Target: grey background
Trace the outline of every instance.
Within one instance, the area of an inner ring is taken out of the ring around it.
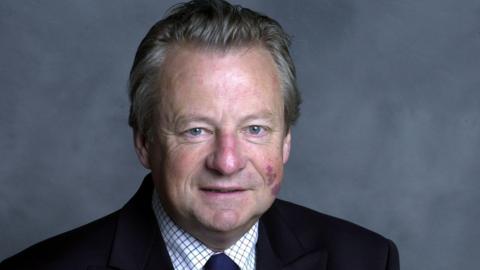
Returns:
[[[299,83],[304,99],[301,118],[294,131],[292,155],[288,165],[281,197],[352,221],[376,231],[395,241],[399,247],[403,269],[475,269],[479,263],[480,186],[477,180],[480,172],[480,2],[476,0],[444,0],[360,1],[346,0],[286,1],[235,1],[275,17],[294,37],[292,51],[298,70]],[[136,159],[131,142],[131,132],[127,126],[128,102],[126,92],[126,80],[136,47],[148,29],[174,1],[77,1],[69,0],[27,1],[1,0],[0,9],[0,259],[11,255],[34,243],[102,216],[122,206],[138,187],[145,172]]]

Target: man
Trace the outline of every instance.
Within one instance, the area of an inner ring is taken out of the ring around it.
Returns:
[[[291,141],[291,128],[297,118],[300,99],[296,86],[294,66],[288,50],[288,38],[278,23],[258,13],[220,1],[192,1],[173,8],[167,17],[154,25],[140,45],[131,71],[130,82],[131,109],[129,122],[133,129],[135,148],[140,161],[151,173],[145,179],[139,191],[122,209],[97,221],[40,243],[3,262],[0,269],[336,269],[398,269],[398,255],[394,244],[381,236],[352,224],[290,203],[275,199],[283,177],[283,166],[288,160]]]

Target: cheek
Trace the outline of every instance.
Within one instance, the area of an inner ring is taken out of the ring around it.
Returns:
[[[276,173],[271,165],[268,165],[266,168],[267,181],[267,185],[270,186],[274,183],[277,177],[277,173]]]
[[[196,173],[203,164],[203,157],[199,151],[192,151],[192,149],[187,149],[179,148],[174,151],[169,152],[166,158],[166,161],[162,169],[170,182],[174,181],[175,183],[180,185],[184,184],[191,175]]]
[[[182,167],[187,168],[192,167],[196,167],[198,163],[205,159],[206,153],[210,152],[209,151],[207,146],[201,145],[178,145],[177,147],[170,149],[166,155],[170,161],[171,165],[178,167]]]
[[[271,194],[276,197],[280,190],[280,184],[279,173],[276,172],[275,168],[271,165],[267,165],[266,169],[267,183],[267,184],[271,191]]]
[[[271,194],[276,197],[278,194],[280,190],[280,182],[278,182],[274,184],[271,189]]]

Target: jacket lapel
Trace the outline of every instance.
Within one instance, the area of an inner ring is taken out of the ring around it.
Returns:
[[[322,270],[326,269],[327,255],[326,250],[320,247],[310,248],[304,247],[297,237],[296,233],[291,230],[277,211],[277,206],[275,203],[263,216],[260,220],[259,232],[259,236],[256,247],[257,269],[262,269],[307,270],[309,269]]]
[[[116,232],[109,263],[111,267],[127,270],[144,270],[173,269],[171,262],[156,221],[151,205],[151,199],[153,188],[153,183],[149,174],[144,180],[140,188],[134,196],[120,211]]]

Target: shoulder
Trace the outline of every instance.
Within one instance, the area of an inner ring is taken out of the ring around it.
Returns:
[[[104,265],[113,241],[118,213],[114,213],[75,229],[53,237],[38,243],[7,259],[0,263],[0,269],[85,269],[87,265],[97,264]]]
[[[386,238],[372,231],[353,223],[339,218],[324,214],[308,208],[289,202],[277,199],[272,209],[292,230],[298,233],[307,235],[310,237],[317,236],[323,238],[335,238],[335,240],[340,240],[336,238],[352,238],[362,240],[366,240],[383,242]]]
[[[348,221],[321,213],[305,207],[281,200],[276,200],[269,212],[269,219],[273,219],[278,223],[283,223],[303,246],[307,249],[312,249],[320,247],[327,250],[330,258],[340,260],[348,258],[350,260],[361,257],[377,257],[372,259],[386,260],[392,256],[396,257],[397,251],[393,242],[379,234]]]

